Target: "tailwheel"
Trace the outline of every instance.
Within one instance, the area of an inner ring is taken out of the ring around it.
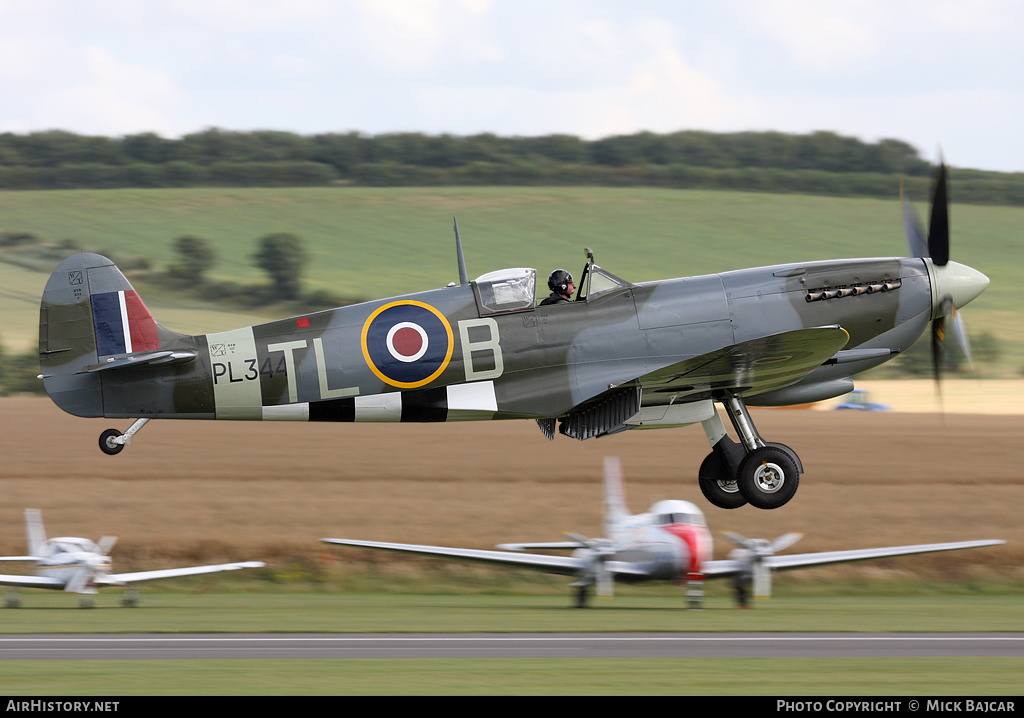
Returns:
[[[781,448],[769,445],[750,451],[741,463],[736,477],[739,491],[751,505],[763,509],[774,509],[786,504],[796,493],[799,481],[799,472],[796,464],[787,452]]]
[[[123,450],[124,446],[130,444],[134,435],[151,420],[148,418],[141,418],[134,421],[130,427],[123,433],[115,429],[108,429],[101,434],[99,440],[99,445],[102,451],[109,455],[115,455],[119,453]]]
[[[699,471],[699,486],[706,499],[714,506],[725,509],[733,509],[741,507],[747,503],[747,499],[741,494],[735,476],[731,475],[726,464],[718,453],[712,451],[703,461]]]
[[[124,448],[124,444],[120,439],[123,433],[115,429],[107,429],[99,436],[99,446],[102,451],[109,455],[115,455],[121,452]]]

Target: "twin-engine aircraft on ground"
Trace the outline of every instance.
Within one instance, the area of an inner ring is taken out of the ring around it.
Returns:
[[[757,597],[770,597],[772,571],[1005,544],[999,539],[798,554],[779,556],[773,555],[799,540],[803,534],[786,534],[771,542],[761,539],[746,539],[730,532],[724,535],[739,545],[726,560],[712,560],[712,538],[700,509],[688,501],[666,500],[655,503],[647,513],[630,515],[627,509],[618,458],[605,457],[605,509],[604,528],[607,538],[590,539],[573,534],[568,542],[499,544],[496,551],[333,538],[320,539],[325,543],[517,567],[576,577],[577,606],[584,607],[594,585],[599,596],[612,596],[614,582],[667,581],[686,584],[690,607],[700,606],[705,578],[733,577],[740,605],[745,607],[750,583]],[[574,549],[571,556],[519,552],[527,550],[551,550]]]
[[[793,498],[803,466],[794,450],[761,438],[746,407],[809,403],[845,394],[853,388],[852,375],[883,363],[911,345],[931,322],[936,355],[941,347],[945,318],[980,294],[989,282],[982,273],[948,260],[948,225],[944,165],[937,180],[927,241],[908,207],[905,224],[914,257],[806,262],[635,284],[597,265],[589,249],[574,302],[537,306],[535,269],[506,269],[469,280],[455,228],[460,281],[447,287],[324,311],[231,331],[191,336],[170,331],[157,324],[128,280],[108,258],[78,253],[61,263],[49,278],[42,299],[40,321],[41,376],[49,396],[64,410],[78,416],[136,419],[125,432],[110,428],[99,437],[102,451],[119,453],[143,425],[153,418],[356,422],[424,422],[534,418],[549,439],[558,433],[581,440],[627,430],[702,423],[713,450],[699,469],[699,485],[714,506],[776,508]],[[715,404],[723,405],[740,440],[730,439]]]
[[[109,555],[117,540],[117,536],[105,535],[96,543],[88,539],[73,537],[46,538],[40,511],[28,508],[24,513],[28,540],[29,556],[0,556],[0,561],[35,562],[35,576],[17,575],[0,575],[0,585],[18,588],[35,588],[59,590],[78,594],[80,607],[90,607],[98,588],[108,586],[127,587],[121,602],[127,607],[137,604],[137,593],[130,589],[133,583],[151,580],[263,567],[263,562],[244,562],[115,574],[111,573],[112,565]],[[20,600],[15,593],[9,593],[5,604],[11,608],[20,605]]]

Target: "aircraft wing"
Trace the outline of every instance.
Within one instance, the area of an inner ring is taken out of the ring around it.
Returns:
[[[541,542],[519,543],[506,543],[498,544],[496,548],[507,551],[542,550],[554,550],[577,549],[585,546],[577,541],[562,541],[560,542]]]
[[[114,585],[152,580],[220,572],[262,567],[266,564],[262,562],[251,561],[214,565],[199,566],[116,574],[111,574],[97,581]]]
[[[508,552],[504,551],[471,549],[424,545],[354,540],[335,538],[322,538],[322,542],[331,544],[422,555],[501,565],[512,565],[566,575],[575,575],[585,566],[582,561],[573,557]]]
[[[0,586],[22,587],[27,588],[60,589],[64,588],[65,582],[54,578],[25,575],[0,575]]]
[[[759,394],[794,383],[820,366],[843,348],[849,339],[848,333],[840,326],[834,325],[786,332],[742,342],[661,368],[642,376],[637,380],[643,389],[646,403],[649,395],[659,393],[674,395],[696,393],[722,389],[744,389],[747,395]]]
[[[927,544],[811,553],[767,556],[763,560],[765,565],[774,570],[783,570],[833,564],[895,557],[907,555],[985,547],[1004,544],[1003,540],[978,540],[973,541]],[[745,568],[745,564],[734,560],[719,560],[707,562],[702,568],[706,577],[723,577],[735,575]]]
[[[772,556],[764,558],[765,564],[774,570],[781,570],[819,565],[875,559],[934,552],[938,552],[990,546],[1004,544],[1003,540],[979,540],[974,541],[942,543],[839,551]]]
[[[497,565],[513,566],[564,575],[575,575],[587,567],[587,563],[579,558],[563,556],[525,553],[515,553],[506,551],[453,548],[437,546],[354,540],[335,538],[323,538],[322,542],[333,544],[388,551],[438,557]],[[616,575],[642,576],[647,574],[630,563],[618,561],[609,561],[604,564],[610,572]],[[572,547],[579,548],[578,543]]]

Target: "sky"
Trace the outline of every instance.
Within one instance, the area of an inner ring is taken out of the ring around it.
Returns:
[[[406,131],[430,134],[530,136],[564,133],[589,139],[644,131],[776,131],[798,134],[826,130],[872,142],[888,137],[907,141],[931,161],[941,152],[952,166],[1024,173],[1024,148],[1019,129],[1024,107],[1024,4],[1013,0],[704,0],[40,0],[0,0],[0,132],[24,133],[52,129],[115,137],[152,131],[169,139],[212,127],[228,130],[281,130],[305,135],[355,131],[370,135]]]

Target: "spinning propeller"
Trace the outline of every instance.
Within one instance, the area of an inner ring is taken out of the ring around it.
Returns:
[[[97,543],[98,554],[79,554],[79,558],[75,561],[77,569],[64,587],[65,592],[74,593],[96,592],[88,590],[95,582],[96,578],[104,576],[109,573],[111,566],[108,556],[119,538],[115,535],[103,535]]]
[[[738,534],[726,531],[723,535],[741,547],[730,552],[729,558],[742,564],[744,572],[752,577],[754,594],[758,598],[768,598],[771,594],[771,569],[764,563],[764,559],[794,544],[804,536],[800,533],[787,533],[770,542],[764,539],[747,539]]]
[[[610,541],[606,539],[589,539],[581,535],[567,532],[566,536],[577,542],[581,548],[574,552],[575,556],[584,560],[586,566],[581,570],[579,579],[571,585],[585,587],[592,584],[596,585],[597,595],[604,597],[610,597],[614,595],[614,580],[613,576],[606,566],[606,561],[614,555],[614,549]]]
[[[986,276],[968,267],[949,260],[950,233],[948,212],[947,167],[941,160],[933,185],[929,226],[927,236],[912,205],[904,201],[901,188],[901,200],[904,229],[911,255],[925,260],[931,277],[933,306],[931,340],[933,370],[937,385],[940,381],[948,333],[952,333],[972,368],[973,364],[966,330],[958,309],[980,294],[990,283]]]

